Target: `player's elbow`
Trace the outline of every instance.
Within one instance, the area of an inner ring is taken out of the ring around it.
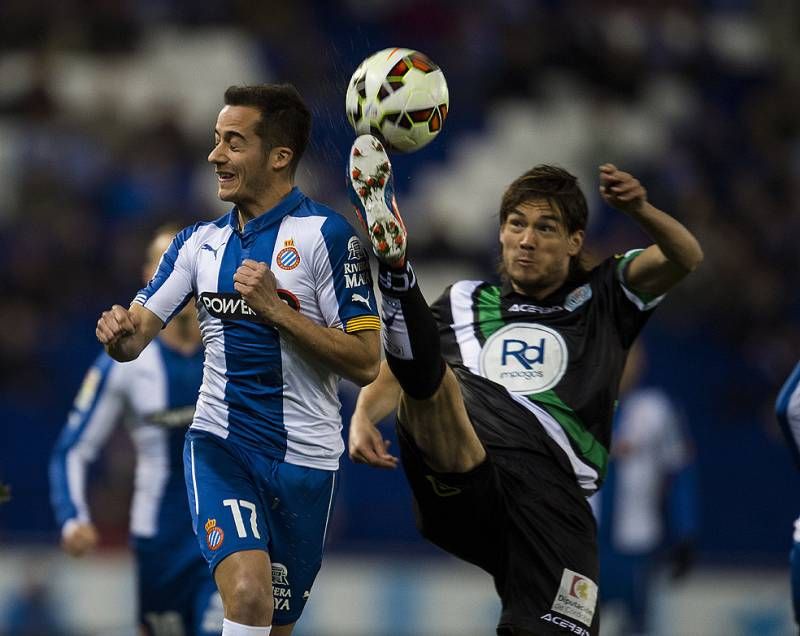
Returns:
[[[362,387],[372,383],[378,376],[380,368],[380,359],[367,362],[354,371],[354,376],[350,378],[353,382]]]

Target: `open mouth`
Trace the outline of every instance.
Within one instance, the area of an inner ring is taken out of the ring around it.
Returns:
[[[217,174],[218,180],[220,184],[226,184],[231,182],[235,179],[235,175],[233,173],[221,171],[219,171],[215,174]]]

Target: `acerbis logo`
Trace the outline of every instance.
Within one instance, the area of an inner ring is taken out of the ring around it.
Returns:
[[[259,318],[255,312],[246,302],[239,293],[204,292],[199,295],[203,306],[209,314],[216,318],[226,320],[246,320],[256,322],[260,322]]]
[[[525,323],[508,325],[491,335],[486,341],[480,353],[479,365],[481,375],[504,386],[513,393],[528,394],[546,391],[556,386],[565,373],[568,362],[568,350],[563,338],[557,331],[542,325]]]

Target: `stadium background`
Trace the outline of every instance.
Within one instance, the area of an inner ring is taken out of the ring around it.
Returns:
[[[29,634],[19,624],[25,607],[54,620],[44,633],[132,634],[130,573],[125,546],[132,460],[124,434],[116,435],[97,468],[90,496],[104,544],[95,558],[69,562],[56,551],[58,532],[50,513],[46,472],[48,456],[83,373],[98,351],[93,326],[101,309],[134,296],[147,233],[164,219],[192,222],[224,213],[206,158],[223,89],[234,82],[291,81],[315,111],[313,142],[297,176],[304,191],[347,214],[342,160],[353,137],[342,111],[346,84],[358,61],[375,50],[396,45],[420,49],[441,65],[449,81],[451,106],[444,132],[428,149],[395,161],[401,206],[412,230],[412,253],[429,299],[455,277],[490,275],[496,256],[496,216],[500,192],[517,174],[536,162],[556,162],[579,174],[592,206],[589,246],[598,256],[646,242],[630,221],[602,206],[596,193],[596,165],[610,160],[641,177],[653,202],[690,225],[707,253],[701,269],[669,297],[645,332],[651,359],[647,379],[668,389],[685,410],[697,452],[702,521],[695,568],[688,579],[658,595],[658,634],[788,634],[789,618],[787,558],[800,481],[774,425],[771,404],[800,351],[797,251],[800,219],[800,4],[774,0],[547,1],[309,0],[258,2],[68,0],[51,6],[39,0],[3,0],[0,4],[0,369],[0,481],[12,484],[13,500],[0,508],[0,633]],[[497,607],[487,578],[425,546],[415,533],[403,476],[355,466],[346,459],[327,561],[298,636],[337,634],[490,634]],[[353,388],[343,387],[345,414],[352,406]]]

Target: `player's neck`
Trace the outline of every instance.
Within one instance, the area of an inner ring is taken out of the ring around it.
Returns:
[[[189,355],[193,354],[201,345],[201,334],[196,321],[191,315],[184,316],[183,312],[177,316],[160,332],[159,336],[163,343],[172,349],[184,354]]]
[[[237,208],[239,212],[239,229],[243,230],[246,223],[262,215],[272,209],[284,198],[290,193],[293,187],[293,183],[286,181],[282,181],[269,186],[256,198],[249,201],[237,202]]]
[[[511,288],[517,293],[528,297],[534,300],[539,301],[543,300],[559,289],[564,284],[565,280],[560,280],[550,283],[546,283],[542,285],[522,285],[516,281],[511,280]]]

